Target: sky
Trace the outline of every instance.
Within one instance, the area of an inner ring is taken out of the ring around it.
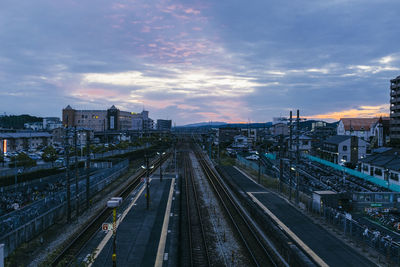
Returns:
[[[390,80],[400,75],[400,29],[398,21],[399,0],[258,0],[248,1],[226,0],[185,0],[127,0],[123,1],[93,0],[78,1],[72,0],[1,0],[0,5],[0,114],[29,114],[39,116],[61,116],[62,109],[69,105],[76,109],[106,109],[114,105],[123,110],[137,112],[147,109],[152,119],[172,119],[176,125],[208,121],[243,122],[270,122],[273,117],[288,116],[290,110],[300,109],[300,116],[326,120],[337,120],[342,117],[368,117],[389,114]]]

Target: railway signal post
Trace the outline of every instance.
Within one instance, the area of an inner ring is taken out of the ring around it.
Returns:
[[[116,267],[116,211],[117,207],[121,205],[122,201],[122,198],[118,197],[113,197],[115,198],[111,198],[111,200],[107,201],[107,207],[112,208],[113,208],[113,250],[112,257],[113,267]]]

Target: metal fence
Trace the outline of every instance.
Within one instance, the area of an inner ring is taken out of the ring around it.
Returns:
[[[383,234],[376,230],[370,229],[369,230],[367,226],[363,225],[352,219],[349,216],[329,207],[325,207],[322,215],[327,222],[333,225],[343,233],[344,235],[356,240],[360,244],[363,246],[368,246],[376,251],[391,264],[400,265],[400,244],[394,241],[388,236]]]
[[[21,209],[0,217],[0,242],[5,244],[4,252],[6,257],[21,244],[30,240],[45,230],[66,215],[67,206],[66,199],[66,188],[62,191],[54,194],[31,204]],[[127,171],[129,163],[127,159],[110,168],[90,176],[90,195],[93,196],[103,189],[118,177]],[[77,192],[74,184],[71,184],[71,206],[73,210],[76,206],[76,202],[79,198],[79,205],[85,203],[86,199],[86,180],[82,179],[79,183],[79,191]]]

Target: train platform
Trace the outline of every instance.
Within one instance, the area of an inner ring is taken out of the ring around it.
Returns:
[[[372,262],[358,253],[358,252],[334,236],[321,226],[316,224],[309,218],[292,205],[289,201],[281,197],[275,193],[259,185],[255,182],[245,173],[233,167],[225,167],[224,170],[230,177],[236,189],[248,195],[250,199],[272,219],[290,238],[296,242],[299,247],[311,258],[321,266],[377,266]]]
[[[176,183],[175,175],[165,174],[161,182],[158,175],[155,174],[150,177],[150,204],[148,210],[146,203],[146,187],[144,183],[124,201],[121,207],[118,208],[117,215],[116,254],[116,260],[117,266],[162,266],[175,251],[168,248],[172,240],[170,227],[172,223],[177,224],[172,218],[176,220],[173,215],[174,207]],[[89,266],[112,266],[113,242],[112,231],[99,231],[85,247],[77,259],[78,263],[84,262],[89,263]],[[109,218],[106,223],[111,223],[113,218]]]

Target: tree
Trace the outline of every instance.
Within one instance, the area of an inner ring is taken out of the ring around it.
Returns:
[[[0,155],[0,164],[1,162],[3,167],[4,167],[4,163],[5,161],[4,156],[1,152]]]
[[[46,162],[51,162],[53,163],[57,158],[57,153],[54,147],[52,146],[48,146],[43,150],[42,159]]]
[[[17,167],[21,167],[21,166],[25,168],[30,167],[36,166],[36,161],[30,158],[27,154],[23,153],[21,153],[16,156],[11,158],[12,165],[14,165],[16,160],[16,165]]]

